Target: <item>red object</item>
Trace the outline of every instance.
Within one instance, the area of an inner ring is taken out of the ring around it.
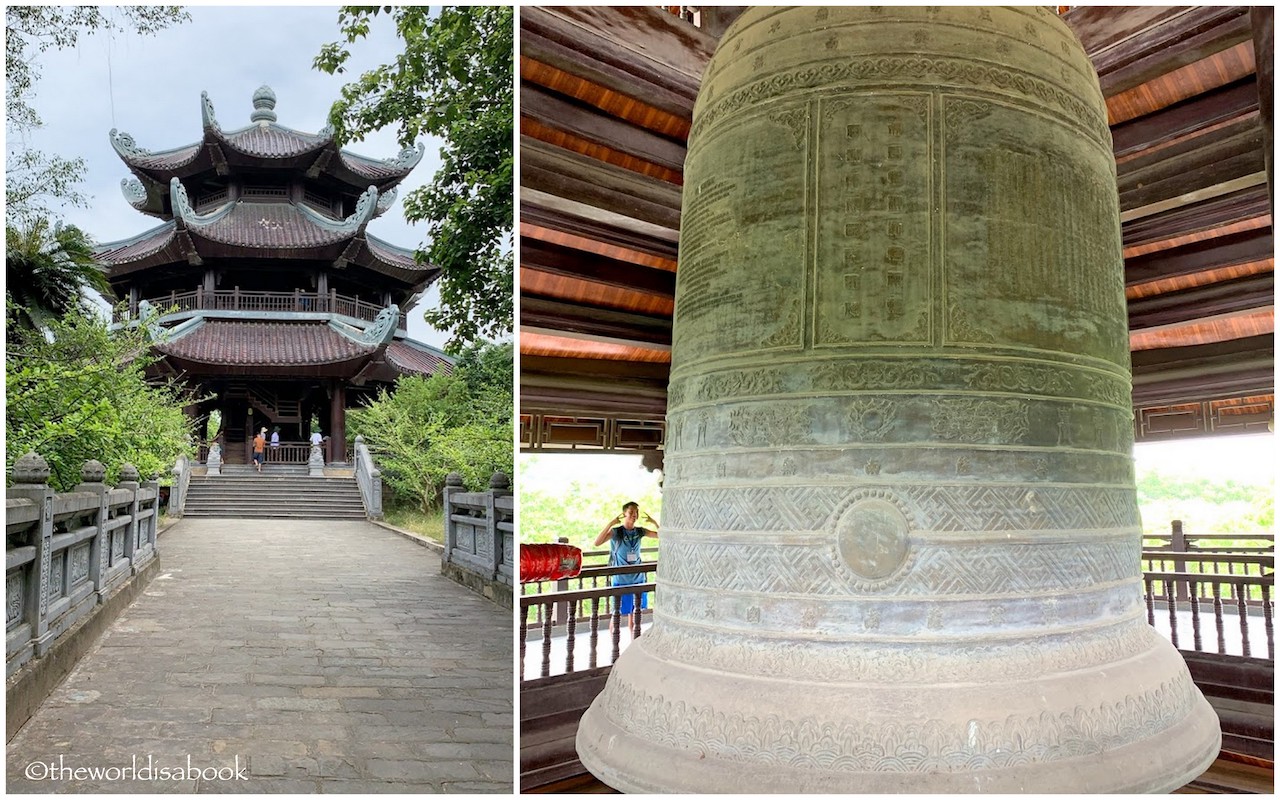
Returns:
[[[520,579],[522,583],[537,581],[555,580],[577,576],[582,569],[582,552],[580,548],[565,544],[520,544]]]

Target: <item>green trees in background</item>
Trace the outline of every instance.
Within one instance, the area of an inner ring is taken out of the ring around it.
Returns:
[[[1142,513],[1144,536],[1168,535],[1172,519],[1182,520],[1188,535],[1207,536],[1241,536],[1272,531],[1274,527],[1274,498],[1272,476],[1259,476],[1258,483],[1246,483],[1236,480],[1171,475],[1153,470],[1139,473],[1137,483],[1139,505]]]
[[[144,477],[157,473],[165,476],[179,454],[189,449],[188,421],[181,409],[186,399],[173,384],[152,385],[143,377],[146,366],[153,361],[144,327],[109,332],[103,320],[75,309],[62,318],[51,320],[46,331],[9,324],[6,369],[6,472],[21,455],[33,450],[46,459],[51,469],[50,485],[63,492],[78,484],[83,461],[94,459],[109,467],[108,480],[115,481],[117,467],[126,461],[135,465]]]
[[[399,378],[393,392],[380,391],[376,400],[363,408],[349,412],[349,432],[362,435],[376,455],[384,484],[390,489],[388,505],[413,505],[425,513],[440,505],[445,479],[450,472],[459,472],[469,490],[485,490],[494,471],[512,474],[513,446],[513,344],[469,346],[460,356],[452,374]]]
[[[422,133],[443,137],[442,164],[430,185],[407,194],[404,203],[406,221],[426,223],[429,243],[416,257],[443,269],[440,281],[441,308],[424,311],[425,320],[436,329],[452,331],[449,348],[452,353],[481,337],[498,338],[513,330],[513,144],[514,102],[513,73],[514,14],[511,6],[445,7],[436,11],[424,6],[344,7],[339,10],[339,27],[345,41],[324,45],[313,66],[330,74],[343,73],[350,53],[347,47],[367,35],[373,20],[383,11],[391,18],[405,47],[393,62],[367,72],[344,87],[328,118],[340,143],[391,125],[397,126],[401,146],[410,146]]]
[[[46,327],[52,319],[88,306],[86,290],[94,290],[106,296],[112,295],[105,273],[95,260],[92,244],[84,232],[74,226],[57,223],[50,225],[48,218],[28,217],[6,227],[6,299],[12,322],[26,328]]]

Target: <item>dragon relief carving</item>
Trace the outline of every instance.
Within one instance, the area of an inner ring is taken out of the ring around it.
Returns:
[[[744,447],[776,446],[787,444],[802,444],[811,442],[809,427],[809,412],[806,406],[789,405],[758,408],[732,409],[729,419],[729,437],[734,444]]]

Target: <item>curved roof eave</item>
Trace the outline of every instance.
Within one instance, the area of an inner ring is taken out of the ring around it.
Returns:
[[[118,267],[136,268],[149,265],[154,258],[168,249],[175,243],[177,231],[177,223],[171,220],[128,239],[99,244],[94,247],[95,258],[108,269],[109,276]]]
[[[441,269],[435,265],[418,263],[415,258],[415,251],[393,245],[366,233],[361,255],[368,257],[360,259],[356,262],[389,276],[399,278],[416,290],[420,290],[431,284],[441,274]]]

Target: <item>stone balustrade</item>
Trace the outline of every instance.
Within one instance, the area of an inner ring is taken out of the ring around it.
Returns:
[[[504,473],[495,472],[490,481],[490,489],[485,492],[465,492],[460,474],[452,473],[447,477],[444,492],[445,550],[442,562],[442,571],[451,578],[509,607],[513,596],[516,550],[514,542],[514,503],[508,478]]]
[[[113,487],[105,483],[105,466],[97,461],[84,462],[81,481],[71,492],[57,493],[48,484],[50,469],[43,458],[30,452],[15,462],[6,502],[7,676],[11,676],[34,657],[44,656],[60,638],[126,584],[155,558],[159,491],[156,480],[140,481],[137,469],[128,463],[120,466],[120,481]]]
[[[368,518],[376,520],[383,518],[381,473],[374,463],[372,455],[362,436],[357,434],[354,445],[354,453],[355,475]],[[319,447],[313,447],[312,456],[312,465],[316,463],[319,452]]]

